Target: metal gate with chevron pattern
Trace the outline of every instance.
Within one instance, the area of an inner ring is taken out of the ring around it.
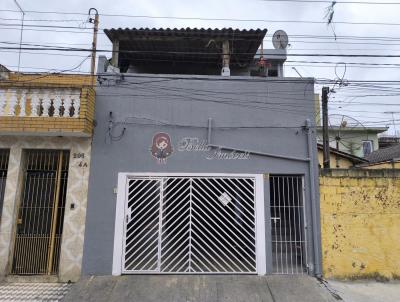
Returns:
[[[195,177],[177,176],[175,177],[135,177],[127,178],[125,197],[125,215],[122,254],[122,273],[257,273],[256,240],[256,182],[254,177],[227,177],[201,176]]]

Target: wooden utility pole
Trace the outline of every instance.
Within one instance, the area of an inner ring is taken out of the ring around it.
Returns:
[[[325,169],[329,169],[330,167],[330,157],[329,142],[328,121],[328,99],[329,87],[323,87],[322,90],[322,108],[323,130],[323,168]]]
[[[93,9],[95,12],[95,16],[94,21],[91,17],[89,20],[91,23],[93,20],[94,27],[93,34],[92,49],[91,68],[91,78],[92,76],[91,82],[93,87],[95,83],[95,80],[96,55],[97,43],[97,38],[99,19],[99,15],[97,9],[93,8],[90,8],[89,11],[89,17]]]
[[[20,76],[20,65],[21,59],[22,41],[23,36],[24,22],[25,13],[24,11],[21,7],[17,1],[18,0],[14,0],[15,3],[20,11],[22,15],[21,25],[20,38],[19,48],[18,63],[18,79]]]

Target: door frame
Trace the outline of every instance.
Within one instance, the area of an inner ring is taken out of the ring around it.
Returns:
[[[127,185],[129,178],[140,177],[159,179],[165,177],[245,177],[251,177],[255,179],[255,211],[256,223],[255,227],[256,235],[256,273],[259,275],[266,275],[266,244],[265,229],[264,184],[264,178],[263,174],[251,174],[229,173],[170,173],[148,172],[138,173],[120,172],[118,175],[118,180],[116,206],[115,216],[114,239],[113,256],[112,271],[112,275],[117,276],[121,275],[123,271],[123,265],[122,261],[123,257],[124,235],[125,223],[125,212],[127,192]],[[161,273],[151,271],[150,274],[163,274]],[[139,274],[146,274],[146,272],[139,272]]]

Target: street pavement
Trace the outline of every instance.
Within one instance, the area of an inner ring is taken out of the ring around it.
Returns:
[[[189,275],[131,275],[118,277],[103,276],[83,278],[80,282],[74,284],[62,301],[66,302],[87,301],[94,301],[99,302],[103,301],[116,302],[126,301],[139,302],[223,302],[293,302],[332,302],[336,301],[325,287],[317,280],[308,276],[256,276],[238,275],[234,276],[220,275],[199,276]]]
[[[374,281],[350,281],[320,280],[307,276],[291,276],[277,275],[271,276],[225,275],[127,275],[118,277],[106,276],[98,276],[84,277],[76,284],[28,282],[0,282],[0,302],[6,302],[23,301],[27,302],[52,301],[77,302],[82,301],[111,302],[115,301],[122,302],[128,301],[137,302],[239,302],[339,302],[400,302],[400,281],[395,281],[382,283]]]

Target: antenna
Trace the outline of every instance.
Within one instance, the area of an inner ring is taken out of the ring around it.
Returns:
[[[394,135],[396,138],[397,134],[397,133],[395,121],[394,114],[399,113],[400,113],[400,112],[390,111],[386,111],[388,112],[384,112],[384,114],[391,114],[392,116],[392,120],[394,131]]]
[[[297,67],[292,67],[292,69],[301,77],[299,78],[304,78],[302,76],[296,68]]]
[[[24,23],[24,19],[25,13],[23,9],[21,7],[17,1],[18,0],[14,0],[15,3],[20,11],[21,11],[22,15],[21,29],[20,36],[20,45],[19,49],[18,66],[18,70],[17,68],[18,73],[18,77],[19,77],[20,65],[21,58],[22,42],[23,33]]]

